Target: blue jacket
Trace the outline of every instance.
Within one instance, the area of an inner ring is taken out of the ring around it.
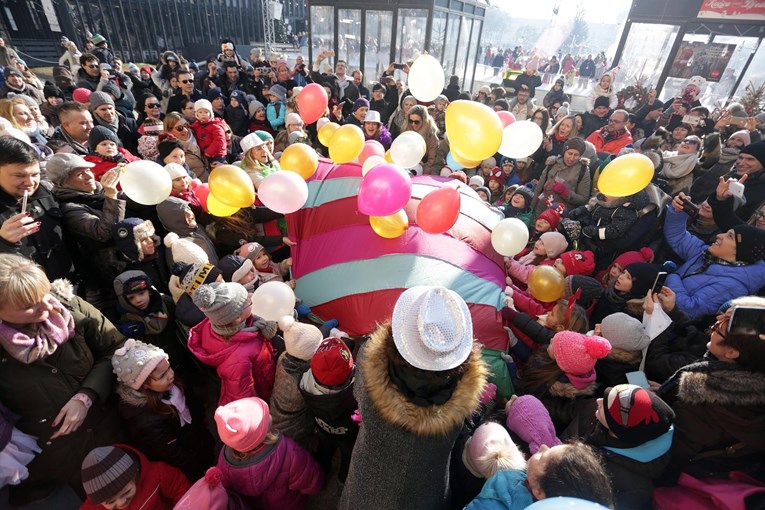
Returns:
[[[501,470],[486,481],[483,488],[477,497],[465,507],[465,510],[493,510],[497,509],[506,510],[524,509],[533,503],[532,495],[525,486],[526,472],[517,470]]]
[[[730,266],[713,263],[703,271],[693,274],[704,265],[704,254],[708,247],[703,241],[686,231],[687,214],[676,211],[669,205],[664,226],[665,239],[669,245],[685,262],[676,272],[668,276],[666,283],[676,294],[676,305],[683,312],[692,317],[716,313],[722,304],[733,298],[755,294],[765,283],[765,261],[760,261],[754,264],[739,266]]]

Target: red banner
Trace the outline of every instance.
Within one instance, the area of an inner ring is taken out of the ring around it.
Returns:
[[[698,18],[727,19],[765,21],[765,1],[759,0],[704,0],[698,14]]]

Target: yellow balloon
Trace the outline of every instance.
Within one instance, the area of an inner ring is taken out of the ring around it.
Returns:
[[[390,150],[386,150],[384,157],[387,162],[393,164],[394,162],[390,153]]]
[[[238,209],[242,207],[249,207],[254,203],[255,197],[255,193],[254,186],[252,181],[245,171],[238,167],[231,165],[222,165],[213,169],[210,174],[208,181],[210,189],[210,194],[214,196],[221,204]]]
[[[551,266],[538,266],[529,274],[528,284],[528,288],[532,295],[538,300],[542,302],[553,302],[563,297],[565,288],[565,283],[563,275]]]
[[[458,100],[451,103],[447,109],[445,120],[448,139],[453,155],[456,148],[462,157],[471,161],[480,161],[494,155],[501,145],[503,136],[501,120],[491,108],[479,102],[466,100]]]
[[[598,190],[603,194],[614,197],[624,197],[632,195],[644,189],[651,181],[654,175],[654,166],[651,160],[643,154],[631,153],[613,159],[601,172],[597,185]]]
[[[337,164],[347,163],[352,161],[360,155],[364,147],[365,139],[363,132],[360,127],[350,124],[346,124],[337,129],[330,140],[329,149],[330,158]]]
[[[212,215],[220,217],[226,217],[230,216],[238,211],[240,207],[234,207],[224,204],[217,199],[211,192],[207,198],[207,206],[208,210]]]
[[[279,162],[282,170],[287,170],[295,172],[305,179],[309,179],[315,172],[319,164],[318,154],[309,145],[302,143],[295,143],[290,145],[283,151]]]
[[[369,219],[372,229],[380,236],[384,238],[391,239],[396,238],[404,234],[409,225],[408,218],[404,210],[403,209],[391,215],[387,216],[370,216]]]
[[[482,160],[474,161],[464,157],[459,153],[455,147],[450,147],[452,156],[457,163],[461,165],[465,168],[474,168],[479,166]]]
[[[327,147],[329,147],[332,137],[336,131],[340,128],[339,124],[333,122],[329,122],[320,128],[317,133],[318,138],[321,144]]]

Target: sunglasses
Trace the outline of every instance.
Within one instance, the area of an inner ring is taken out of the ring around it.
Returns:
[[[182,132],[188,129],[188,127],[185,123],[184,125],[174,127],[173,129],[177,132]]]
[[[90,65],[86,65],[86,67],[92,69],[97,68],[100,66],[97,64],[88,64]]]
[[[192,80],[179,80],[179,82],[185,84],[191,83],[194,81]]]
[[[418,125],[422,123],[422,120],[418,119],[414,119],[410,118],[408,120],[411,124],[416,125]]]
[[[694,145],[698,145],[698,141],[693,139],[685,139],[681,141],[683,142],[682,143]]]
[[[159,108],[160,104],[158,103],[148,103],[144,105],[149,108]]]

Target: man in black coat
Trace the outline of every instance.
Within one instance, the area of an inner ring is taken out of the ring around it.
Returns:
[[[168,100],[167,113],[176,112],[181,112],[183,104],[188,100],[195,101],[206,98],[199,90],[195,89],[194,82],[194,77],[192,73],[188,71],[180,71],[177,76],[180,90]]]

